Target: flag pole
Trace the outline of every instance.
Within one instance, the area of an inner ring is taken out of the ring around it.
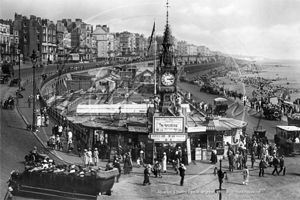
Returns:
[[[156,74],[156,50],[157,46],[156,41],[156,34],[154,30],[154,94],[155,96],[157,92],[156,89],[156,83],[157,79]]]

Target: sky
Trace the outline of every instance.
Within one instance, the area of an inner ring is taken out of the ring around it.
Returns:
[[[169,23],[173,34],[177,40],[184,40],[191,44],[199,46],[203,45],[215,51],[220,51],[227,54],[237,54],[249,56],[258,56],[273,59],[300,59],[300,0],[169,0]],[[147,37],[151,35],[154,21],[156,25],[156,35],[162,35],[166,24],[166,0],[68,0],[1,0],[0,15],[0,19],[14,19],[14,14],[17,13],[29,17],[32,15],[46,19],[49,19],[55,22],[62,19],[82,19],[85,23],[95,25],[108,25],[110,28],[110,32],[117,32],[126,31],[143,34]]]

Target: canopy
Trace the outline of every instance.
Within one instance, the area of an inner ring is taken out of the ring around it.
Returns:
[[[120,113],[125,114],[146,114],[148,109],[148,105],[146,104],[104,104],[88,105],[84,105],[82,104],[77,106],[76,113],[78,115],[82,115],[86,114],[90,115],[107,114],[116,114]]]

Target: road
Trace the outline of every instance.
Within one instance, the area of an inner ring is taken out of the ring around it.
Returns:
[[[0,162],[0,181],[1,187],[0,194],[0,198],[3,199],[6,192],[7,187],[7,183],[6,183],[10,176],[10,172],[14,169],[21,171],[23,171],[24,167],[24,158],[33,148],[35,146],[42,151],[45,151],[42,146],[36,138],[32,133],[26,130],[25,124],[23,120],[18,113],[16,109],[12,110],[7,110],[1,109],[1,115],[0,113],[1,123],[1,134],[0,138],[1,142],[0,149],[1,153]],[[14,96],[15,92],[18,88],[16,87],[10,87],[6,84],[1,86],[0,92],[1,96],[1,100],[5,100],[10,95]],[[56,65],[36,69],[36,74],[39,75],[56,70]],[[31,67],[26,69],[21,69],[21,78],[24,80],[32,76],[32,71]],[[52,155],[48,155],[57,162],[60,162],[56,157],[52,157]],[[19,101],[27,101],[27,97],[23,97],[25,98],[19,99]],[[14,79],[18,77],[18,70],[16,70]],[[65,67],[71,66],[70,64]]]
[[[227,117],[242,120],[248,123],[246,132],[251,135],[253,131],[253,127],[262,126],[262,128],[266,129],[267,130],[267,134],[265,135],[270,139],[268,140],[273,141],[275,132],[276,125],[287,125],[287,123],[283,121],[275,120],[268,120],[260,113],[258,113],[254,110],[252,110],[248,111],[249,108],[241,105],[237,106],[233,100],[229,98],[228,105],[229,103],[229,108],[227,112]],[[188,91],[192,94],[192,98],[196,101],[202,101],[204,102],[213,104],[213,99],[218,97],[220,96],[216,95],[208,94],[204,92],[200,92],[200,87],[197,85],[195,85],[187,83],[178,83],[179,88],[183,90],[184,91]]]

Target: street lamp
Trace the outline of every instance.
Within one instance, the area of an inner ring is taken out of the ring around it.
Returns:
[[[18,55],[19,67],[19,83],[18,81],[19,88],[19,92],[21,92],[21,85],[20,70],[21,63],[20,58],[20,49],[21,51],[20,45],[16,45],[17,55]]]
[[[32,64],[33,64],[33,92],[33,114],[32,129],[34,133],[36,130],[36,112],[35,108],[36,104],[36,85],[35,72],[37,60],[38,57],[35,50],[34,49],[31,56],[30,56]]]

